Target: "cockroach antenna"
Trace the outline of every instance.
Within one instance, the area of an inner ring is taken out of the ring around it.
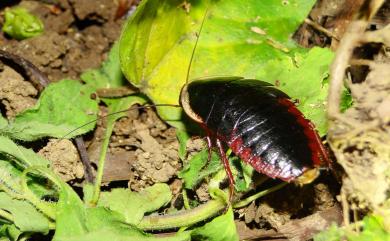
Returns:
[[[196,39],[195,44],[190,57],[189,65],[187,71],[186,79],[186,83],[188,83],[189,77],[190,72],[194,56],[196,51],[200,36],[201,33],[207,16],[209,11],[210,5],[210,3],[207,7],[202,19],[202,21],[198,32],[194,33],[196,34]]]
[[[86,123],[74,129],[63,136],[62,135],[61,139],[66,139],[66,137],[78,130],[97,121],[108,117],[114,115],[121,113],[123,113],[131,110],[142,109],[150,108],[155,107],[162,107],[166,106],[173,107],[181,107],[180,105],[170,104],[149,104],[151,105],[146,105],[134,107],[131,107],[125,110],[122,110],[111,113],[100,117]]]

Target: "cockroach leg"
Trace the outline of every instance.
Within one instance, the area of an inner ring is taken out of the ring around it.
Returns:
[[[207,164],[209,164],[211,160],[212,151],[213,145],[212,140],[210,136],[206,136],[206,138],[208,149],[208,159]]]
[[[221,142],[217,137],[216,142],[219,152],[221,158],[226,172],[229,180],[229,200],[231,203],[234,192],[234,180],[230,167],[229,163]]]

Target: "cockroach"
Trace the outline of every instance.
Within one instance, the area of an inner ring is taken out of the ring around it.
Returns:
[[[201,126],[206,133],[209,150],[216,144],[230,183],[231,196],[233,192],[234,181],[230,166],[225,154],[223,144],[227,145],[238,156],[244,161],[248,163],[258,172],[273,178],[277,178],[287,182],[295,182],[301,184],[311,183],[319,174],[320,167],[329,166],[330,162],[327,153],[313,124],[307,120],[290,99],[289,96],[269,83],[257,80],[238,77],[212,77],[192,81],[182,88],[180,96],[180,103],[186,114]]]

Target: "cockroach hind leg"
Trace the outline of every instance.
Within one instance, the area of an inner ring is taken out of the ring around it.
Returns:
[[[227,158],[221,142],[218,138],[216,141],[216,142],[222,162],[223,162],[224,168],[227,174],[229,182],[229,203],[231,203],[233,199],[234,193],[234,180],[230,167],[229,162]]]

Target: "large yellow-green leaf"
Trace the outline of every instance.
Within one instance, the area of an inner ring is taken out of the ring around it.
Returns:
[[[299,47],[292,41],[291,37],[310,10],[315,2],[314,0],[228,0],[200,0],[196,1],[168,0],[144,0],[125,27],[120,42],[120,55],[122,68],[127,78],[157,104],[166,103],[177,104],[181,87],[187,81],[187,73],[199,31],[199,39],[195,50],[189,75],[189,79],[210,76],[232,75],[260,79],[274,84],[279,83],[281,89],[295,99],[299,99],[299,108],[311,119],[316,123],[322,133],[326,131],[325,114],[325,101],[327,85],[322,82],[327,77],[328,69],[332,54],[329,50],[317,48],[310,50]],[[159,108],[160,114],[165,120],[180,120],[182,113],[175,108]]]

